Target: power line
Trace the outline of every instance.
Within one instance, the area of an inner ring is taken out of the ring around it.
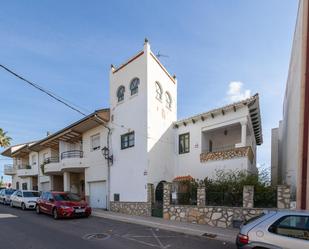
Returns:
[[[70,101],[68,101],[63,98],[58,96],[54,93],[50,91],[45,89],[39,85],[26,79],[20,75],[11,70],[5,66],[1,64],[0,63],[0,67],[1,67],[8,72],[16,77],[32,86],[38,90],[48,95],[52,98],[68,107],[69,108],[75,111],[84,116],[88,116],[87,115],[71,104],[67,103]]]
[[[26,79],[5,66],[1,64],[0,63],[0,67],[1,67],[8,72],[21,80],[27,83],[38,90],[48,95],[52,98],[68,107],[73,110],[84,116],[88,116],[80,110],[78,109],[82,109],[87,110],[84,108],[80,107],[77,105],[72,103],[72,101],[70,105],[70,101],[69,101],[54,93],[31,81]],[[148,139],[153,139],[163,143],[170,144],[174,144],[173,142],[165,141],[160,138],[159,139],[148,136],[147,135],[137,131],[135,131]],[[128,130],[132,129],[131,128],[112,122],[115,125],[121,128]]]

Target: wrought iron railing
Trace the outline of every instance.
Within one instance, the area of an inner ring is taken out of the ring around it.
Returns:
[[[31,169],[31,165],[27,164],[18,164],[17,167],[19,169]]]
[[[49,157],[45,159],[44,160],[45,165],[46,164],[53,163],[58,163],[59,161],[59,157]]]
[[[61,160],[67,158],[82,158],[83,156],[83,151],[79,150],[73,150],[71,151],[62,152],[61,155]]]

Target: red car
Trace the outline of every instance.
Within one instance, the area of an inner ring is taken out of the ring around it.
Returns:
[[[91,208],[85,201],[81,200],[79,196],[75,194],[67,192],[43,192],[41,196],[37,201],[36,210],[37,214],[44,213],[53,215],[54,219],[70,217],[82,217],[80,216],[89,217],[91,214]]]

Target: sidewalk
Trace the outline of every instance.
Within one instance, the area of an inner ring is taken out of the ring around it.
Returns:
[[[182,233],[190,235],[201,236],[206,233],[208,238],[212,238],[225,241],[235,242],[236,236],[238,232],[238,229],[212,227],[208,225],[204,225],[188,223],[184,222],[174,221],[165,220],[161,218],[152,217],[148,217],[134,216],[97,209],[93,209],[92,215],[98,217],[120,221],[142,225],[150,227]]]

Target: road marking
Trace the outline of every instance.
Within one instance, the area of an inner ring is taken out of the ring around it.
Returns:
[[[166,238],[177,237],[175,236],[160,236],[156,235],[153,229],[148,229],[151,231],[152,235],[144,235],[146,236],[140,235],[136,235],[126,234],[120,237],[133,241],[138,242],[138,243],[153,247],[156,247],[162,249],[166,249],[170,247],[171,245],[167,244],[169,245],[164,246],[160,240],[159,238]],[[158,244],[155,244],[143,241],[144,240],[139,240],[142,238],[154,238],[157,243]]]
[[[163,246],[163,245],[158,237],[153,230],[154,229],[150,229],[154,237],[162,249],[164,249],[168,247],[169,247],[169,245]]]
[[[10,214],[0,214],[0,219],[5,218],[17,218],[17,216]]]

